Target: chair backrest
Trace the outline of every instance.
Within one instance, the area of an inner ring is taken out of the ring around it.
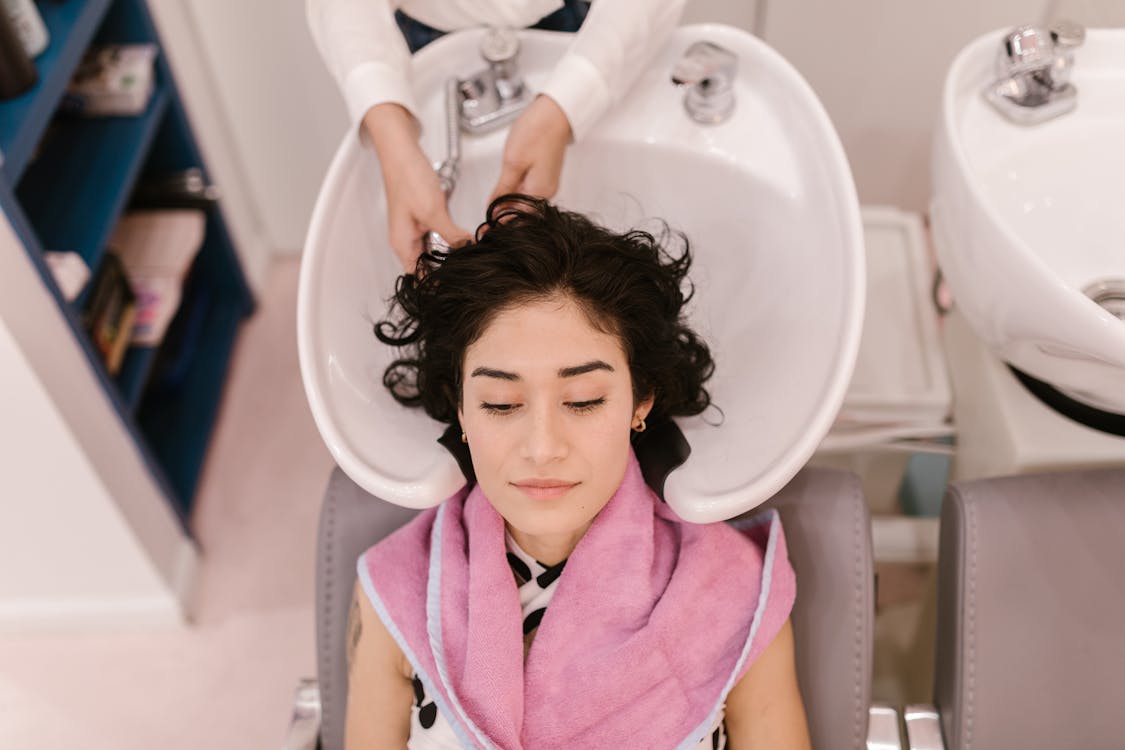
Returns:
[[[790,558],[797,577],[797,598],[792,616],[798,676],[808,718],[813,749],[862,750],[866,745],[873,653],[874,611],[874,569],[869,512],[858,478],[847,471],[807,467],[765,505],[779,509]]]
[[[939,556],[938,613],[934,693],[948,750],[1004,748],[1120,748],[1125,737],[1125,543],[1125,469],[1006,477],[953,484],[947,491],[942,511]]]
[[[331,476],[321,511],[318,534],[316,585],[316,627],[318,678],[321,704],[321,750],[343,750],[345,717],[347,702],[347,669],[345,653],[345,635],[348,610],[356,580],[356,562],[365,550],[413,518],[419,512],[379,500],[362,489],[337,467]]]
[[[808,467],[766,505],[777,508],[782,518],[791,561],[799,576],[797,600],[792,618],[796,645],[798,675],[807,710],[814,747],[859,750],[865,746],[872,655],[873,609],[873,567],[868,513],[857,478],[847,472]],[[344,640],[348,605],[355,581],[355,562],[364,550],[409,520],[416,513],[371,497],[337,468],[330,481],[320,519],[317,578],[317,653],[322,709],[322,750],[342,750],[347,690]]]

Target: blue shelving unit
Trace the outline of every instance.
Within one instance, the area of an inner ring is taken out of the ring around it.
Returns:
[[[35,60],[40,80],[31,91],[16,99],[0,103],[0,151],[4,158],[0,171],[0,177],[12,184],[16,182],[31,159],[36,145],[52,117],[73,72],[110,7],[111,0],[67,0],[66,2],[37,4],[50,36],[49,47]]]
[[[156,360],[158,346],[131,346],[127,352],[123,361],[121,369],[116,378],[116,384],[123,400],[130,412],[135,412]]]
[[[101,119],[62,118],[46,133],[42,155],[30,165],[15,192],[33,225],[40,228],[39,239],[46,250],[65,249],[77,252],[91,269],[96,268],[100,262],[110,235],[128,200],[131,186],[135,184],[157,128],[167,110],[170,96],[166,86],[158,86],[145,113],[138,117],[116,117]],[[78,299],[79,308],[85,300],[84,296]]]
[[[87,48],[94,43],[156,43],[160,42],[143,0],[64,0],[38,5],[51,35],[50,47],[35,61],[41,78],[35,88],[16,100],[0,102],[0,203],[71,327],[76,345],[86,354],[92,369],[157,482],[190,533],[187,521],[216,418],[230,359],[240,326],[254,306],[219,205],[206,205],[206,236],[186,281],[180,307],[163,341],[157,347],[131,347],[117,376],[111,375],[80,323],[86,294],[67,304],[45,264],[45,250],[76,251],[94,272],[103,260],[111,234],[141,180],[191,168],[207,173],[166,60],[158,53],[155,91],[144,113],[136,117],[79,118],[57,113],[66,87]]]

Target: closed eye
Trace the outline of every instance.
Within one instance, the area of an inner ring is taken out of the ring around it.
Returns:
[[[605,398],[601,396],[601,398],[583,401],[571,402],[567,402],[566,405],[572,410],[578,413],[583,413],[592,411],[598,407],[605,403]]]
[[[482,402],[480,406],[482,410],[493,414],[502,415],[512,413],[520,407],[520,404],[514,403],[496,403]]]

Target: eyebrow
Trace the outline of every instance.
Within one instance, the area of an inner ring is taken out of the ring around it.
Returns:
[[[614,368],[603,360],[593,360],[579,365],[559,369],[557,373],[560,378],[569,378],[595,371],[602,370],[614,372]],[[485,367],[477,367],[471,372],[471,377],[486,377],[515,382],[523,379],[516,373]]]

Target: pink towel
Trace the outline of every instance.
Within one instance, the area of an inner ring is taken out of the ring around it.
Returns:
[[[524,662],[522,617],[515,580],[506,560],[504,522],[478,488],[457,495],[425,513],[365,553],[358,562],[360,580],[375,609],[466,748],[545,749],[691,748],[712,728],[728,692],[773,639],[787,619],[795,597],[795,581],[776,511],[763,512],[739,531],[724,523],[699,525],[682,522],[646,485],[632,455],[622,484],[571,554]]]

